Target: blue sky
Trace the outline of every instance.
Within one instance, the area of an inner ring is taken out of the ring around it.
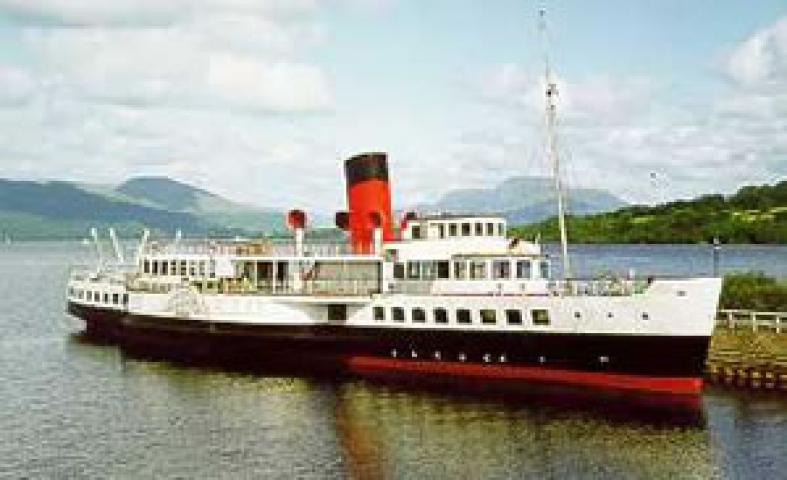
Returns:
[[[289,0],[0,0],[0,177],[115,182],[134,175],[163,174],[196,184],[243,202],[284,207],[295,205],[329,212],[343,205],[341,159],[364,149],[389,151],[396,206],[401,207],[433,199],[450,188],[489,187],[513,175],[544,175],[541,85],[542,50],[536,28],[538,7],[548,6],[550,52],[561,91],[559,139],[569,185],[605,188],[629,201],[652,202],[716,191],[729,193],[741,184],[773,182],[787,177],[787,26],[787,5],[784,1],[732,2],[519,1]]]

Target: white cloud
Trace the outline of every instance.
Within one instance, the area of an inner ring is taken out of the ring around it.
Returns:
[[[51,25],[86,26],[107,25],[124,26],[135,25],[158,26],[170,25],[190,16],[201,13],[236,12],[245,14],[286,17],[303,15],[313,12],[317,6],[316,0],[110,0],[0,0],[0,8],[8,15],[26,23]]]
[[[652,79],[600,77],[568,81],[559,77],[559,139],[569,184],[605,188],[632,201],[650,202],[716,191],[729,192],[744,184],[771,182],[787,177],[787,73],[787,17],[754,34],[731,51],[726,61],[724,74],[733,80],[716,96],[693,98],[691,105],[677,102],[667,87]],[[478,90],[488,104],[507,113],[508,122],[479,127],[480,135],[465,135],[457,139],[455,156],[465,169],[481,174],[481,169],[529,174],[546,172],[546,162],[543,158],[543,83],[538,72],[530,72],[515,64],[505,64],[483,77]],[[650,184],[651,172],[663,180],[657,185]]]
[[[771,26],[761,30],[752,35],[736,48],[727,59],[726,70],[729,77],[742,87],[749,89],[787,91],[787,17],[781,19]]]

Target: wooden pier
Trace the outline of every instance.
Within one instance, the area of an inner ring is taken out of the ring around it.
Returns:
[[[745,310],[720,310],[717,317],[717,325],[712,338],[707,363],[707,377],[713,383],[744,388],[779,390],[787,392],[787,312],[757,312]]]

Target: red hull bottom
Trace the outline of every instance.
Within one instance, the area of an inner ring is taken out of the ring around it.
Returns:
[[[702,391],[703,379],[693,377],[651,377],[625,374],[598,372],[590,372],[538,367],[501,365],[488,365],[457,362],[440,362],[409,360],[363,356],[351,356],[346,361],[346,366],[350,372],[361,375],[399,375],[403,374],[424,375],[437,375],[449,377],[458,377],[496,381],[523,381],[574,385],[585,387],[676,395],[697,395]]]

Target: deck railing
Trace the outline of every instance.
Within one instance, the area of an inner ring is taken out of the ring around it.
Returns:
[[[782,333],[787,332],[787,312],[759,312],[750,310],[730,309],[722,309],[718,311],[716,322],[718,326],[730,329],[748,329],[756,332],[759,330],[769,330],[778,333]]]
[[[267,240],[240,242],[198,241],[181,241],[169,243],[162,243],[152,242],[145,247],[145,254],[164,255],[205,255],[210,256],[214,255],[257,256],[296,256],[296,248],[294,242],[290,240],[280,240]],[[332,241],[313,241],[304,243],[303,248],[304,256],[326,256],[349,255],[354,253],[346,242]]]

